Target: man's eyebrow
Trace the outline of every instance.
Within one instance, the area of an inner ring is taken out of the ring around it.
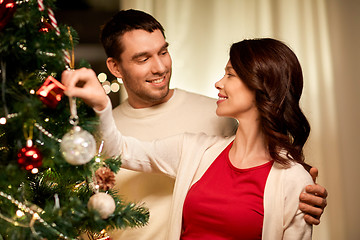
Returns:
[[[137,59],[148,55],[150,53],[145,51],[144,52],[140,52],[134,55],[133,54],[132,60],[136,60]],[[160,49],[160,51],[162,51],[168,48],[169,44],[167,41]]]
[[[166,43],[162,46],[161,50],[167,49],[169,47],[169,43],[168,42],[164,42]]]
[[[132,60],[136,60],[137,59],[148,55],[148,52],[140,52],[132,56]]]

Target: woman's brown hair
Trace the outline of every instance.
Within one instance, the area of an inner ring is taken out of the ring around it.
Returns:
[[[260,122],[270,156],[276,161],[284,165],[289,164],[289,159],[300,163],[304,163],[303,147],[310,133],[310,126],[299,105],[303,87],[303,78],[301,66],[294,52],[286,45],[280,41],[268,38],[246,40],[233,44],[230,50],[230,61],[237,74],[241,79],[251,90],[255,91],[256,104],[260,114]]]

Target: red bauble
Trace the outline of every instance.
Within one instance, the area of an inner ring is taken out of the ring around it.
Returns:
[[[16,9],[16,5],[14,1],[15,0],[0,0],[0,31],[3,29],[12,17]]]
[[[18,157],[17,161],[21,168],[28,170],[32,170],[32,169],[40,167],[42,164],[42,160],[43,158],[41,152],[36,147],[32,145],[32,141],[28,139],[27,146],[22,148],[18,153],[17,157]]]
[[[49,32],[49,31],[54,29],[54,27],[44,18],[42,18],[41,21],[39,31],[40,32],[46,33]]]
[[[64,93],[63,93],[65,89],[65,86],[59,82],[54,78],[50,75],[45,81],[43,84],[36,93],[40,98],[42,102],[51,108],[55,108],[57,105],[61,100]]]
[[[45,22],[41,23],[41,25],[39,31],[40,32],[46,33],[53,29],[54,29],[52,25],[46,22]]]

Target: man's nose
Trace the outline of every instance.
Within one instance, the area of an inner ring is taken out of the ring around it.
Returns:
[[[155,57],[157,58],[154,58],[152,69],[153,73],[161,73],[161,74],[165,72],[166,70],[166,66],[162,59],[159,57]]]

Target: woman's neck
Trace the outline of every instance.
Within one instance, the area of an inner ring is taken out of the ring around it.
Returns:
[[[258,166],[270,161],[271,160],[265,145],[264,137],[259,124],[259,121],[241,120],[240,119],[234,142],[230,150],[229,154],[229,158],[231,162],[235,167],[240,168],[248,168]]]

